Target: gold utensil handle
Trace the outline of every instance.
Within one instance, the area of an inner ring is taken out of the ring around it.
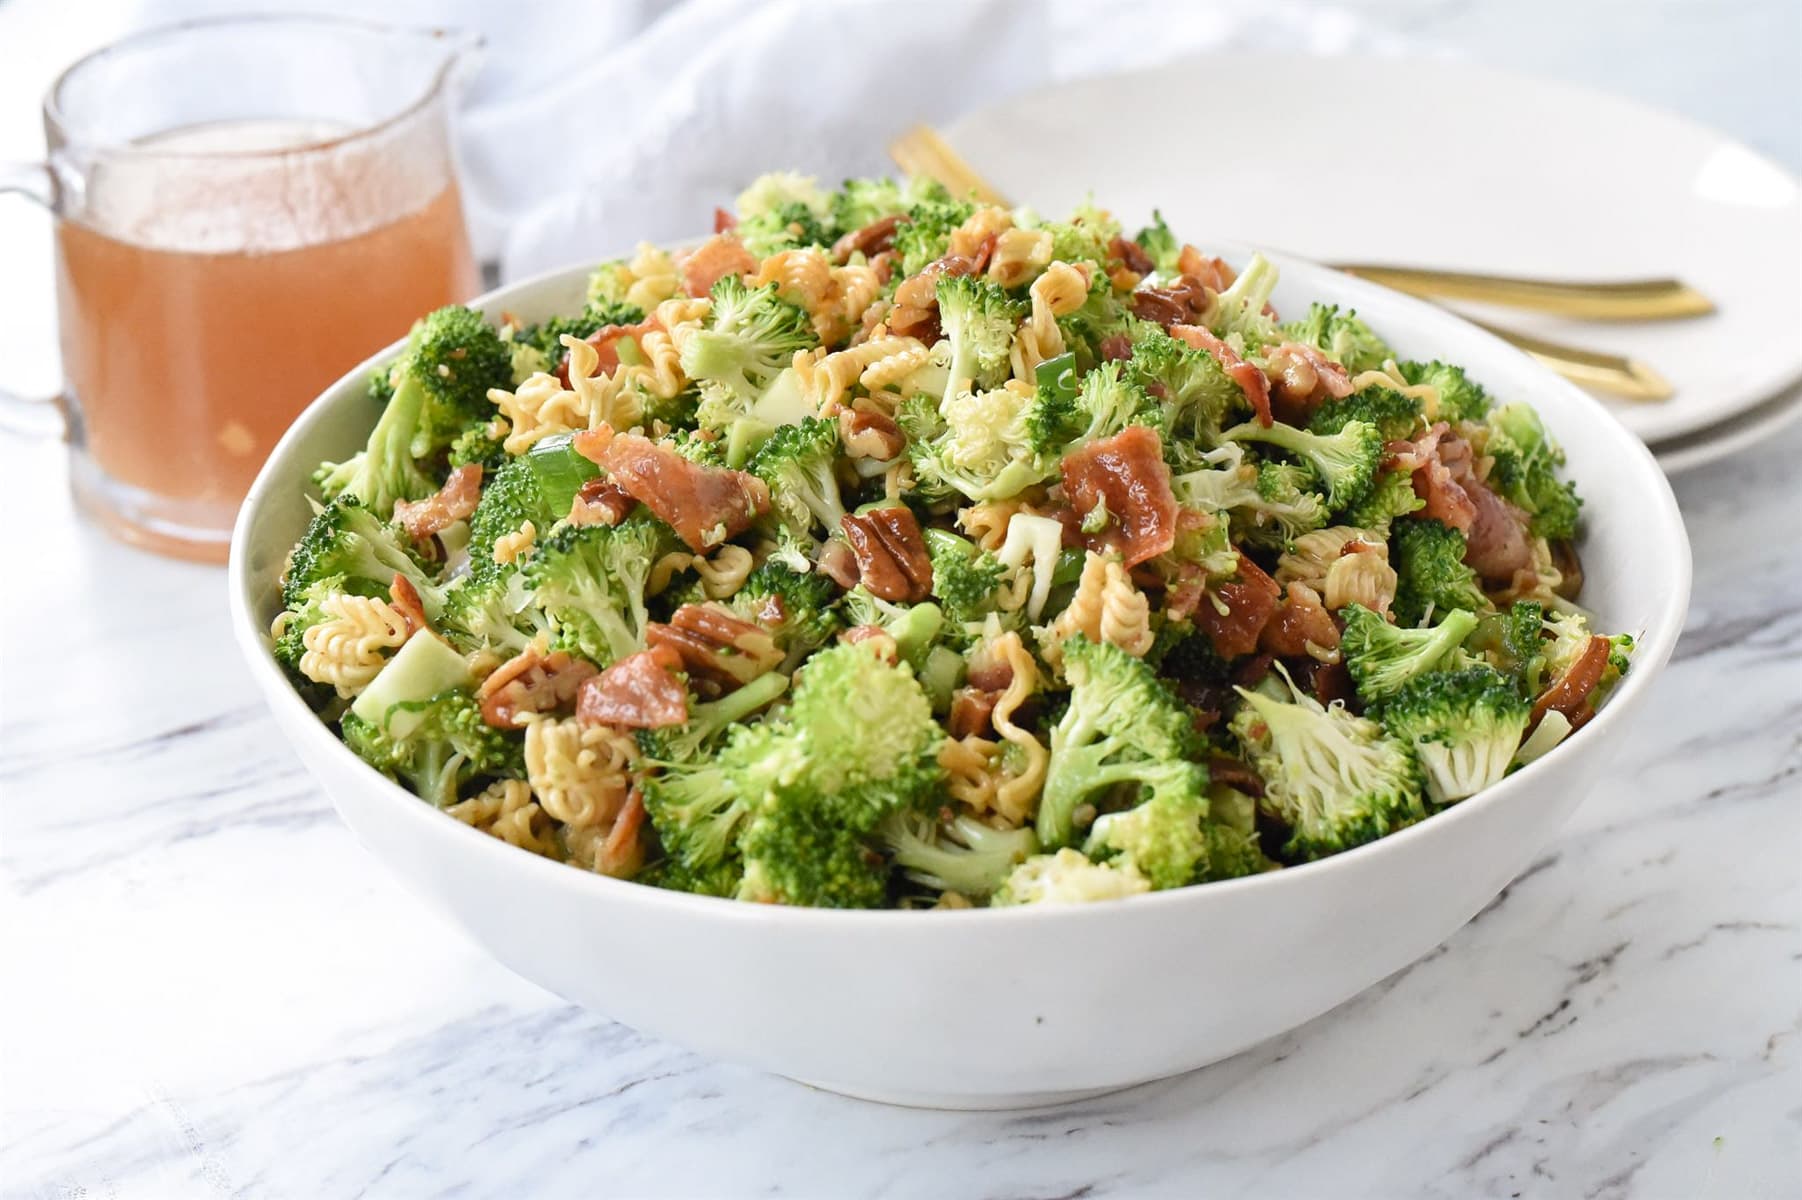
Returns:
[[[1586,387],[1616,395],[1645,400],[1662,400],[1673,394],[1669,384],[1645,364],[1619,356],[1563,345],[1479,322],[1475,323],[1522,349],[1562,375]],[[974,196],[982,202],[1005,206],[1009,202],[928,126],[918,124],[890,143],[889,155],[906,174],[936,180],[957,196]],[[1492,278],[1423,271],[1412,275],[1469,279]],[[1518,280],[1503,282],[1555,289],[1569,286]],[[1389,280],[1370,276],[1375,281],[1397,286]],[[1367,268],[1371,270],[1398,270],[1391,268]]]
[[[1571,318],[1597,320],[1667,320],[1705,315],[1716,311],[1712,301],[1681,281],[1669,278],[1614,281],[1560,281],[1376,264],[1331,264],[1337,269],[1419,297],[1472,301],[1546,312]]]
[[[1674,394],[1671,385],[1651,367],[1636,359],[1562,344],[1480,321],[1470,322],[1524,351],[1566,378],[1588,388],[1629,399],[1649,401],[1665,400]]]

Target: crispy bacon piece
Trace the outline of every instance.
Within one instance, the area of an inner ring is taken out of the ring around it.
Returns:
[[[1224,291],[1236,281],[1236,271],[1220,257],[1204,257],[1194,245],[1185,243],[1182,247],[1177,262],[1177,269],[1183,275],[1193,277],[1205,287],[1216,293]]]
[[[861,515],[848,513],[841,517],[841,530],[856,560],[860,581],[874,596],[897,603],[919,603],[930,595],[933,577],[930,557],[917,521],[910,509],[896,505],[877,509]]]
[[[1535,728],[1548,712],[1557,710],[1570,721],[1573,731],[1595,714],[1591,696],[1606,670],[1610,654],[1610,644],[1607,638],[1592,635],[1573,663],[1534,700],[1530,715],[1529,729]]]
[[[1213,356],[1244,393],[1260,424],[1268,428],[1273,422],[1269,391],[1269,380],[1257,366],[1244,360],[1228,345],[1203,326],[1180,324],[1169,327],[1171,335]]]
[[[1277,583],[1247,556],[1240,554],[1238,577],[1218,586],[1213,596],[1203,600],[1193,612],[1196,626],[1210,637],[1218,655],[1228,659],[1250,654],[1258,649],[1261,636],[1276,610],[1280,592]]]
[[[906,436],[893,418],[884,413],[871,409],[852,408],[841,410],[838,416],[840,439],[850,457],[886,461],[896,458],[906,446]]]
[[[485,723],[498,728],[520,728],[529,714],[557,711],[575,702],[582,685],[597,674],[598,668],[592,663],[559,650],[544,655],[535,647],[529,647],[488,674],[477,691],[477,698]]]
[[[740,617],[719,604],[685,604],[676,610],[667,624],[652,623],[647,627],[646,640],[649,647],[673,652],[699,693],[719,694],[736,688],[776,666],[784,655],[764,627]]]
[[[1111,334],[1104,337],[1099,344],[1098,350],[1102,359],[1106,361],[1123,361],[1131,357],[1133,350],[1133,344],[1130,336],[1123,334]]]
[[[1249,765],[1235,758],[1220,754],[1210,754],[1206,762],[1210,783],[1218,783],[1259,799],[1265,795],[1265,785],[1260,775]]]
[[[398,501],[394,506],[394,520],[417,542],[435,535],[451,525],[470,516],[479,500],[483,470],[480,464],[471,463],[453,469],[437,493],[421,501]]]
[[[770,508],[767,485],[748,473],[696,464],[669,448],[636,434],[615,434],[608,426],[575,434],[573,448],[605,469],[612,481],[672,527],[693,552],[702,553],[743,531]]]
[[[1260,634],[1259,648],[1279,657],[1312,657],[1311,647],[1321,650],[1335,650],[1340,642],[1340,630],[1314,590],[1304,584],[1291,582],[1282,601]]]
[[[1390,443],[1388,461],[1396,469],[1411,471],[1414,491],[1423,502],[1420,516],[1436,519],[1466,535],[1465,562],[1491,584],[1505,583],[1533,562],[1525,514],[1482,482],[1476,474],[1472,446],[1440,421],[1412,442],[1402,441]]]
[[[420,595],[408,576],[397,572],[393,577],[390,589],[391,604],[401,615],[406,622],[409,636],[422,630],[429,630],[429,625]]]
[[[576,717],[583,725],[608,725],[620,728],[659,728],[686,723],[688,716],[688,690],[674,672],[683,664],[679,653],[661,644],[621,659],[581,683]]]
[[[758,260],[745,247],[734,232],[717,232],[681,260],[680,267],[686,293],[692,297],[706,297],[715,283],[729,275],[743,275],[757,270]]]
[[[717,206],[714,210],[714,232],[717,234],[729,232],[735,229],[738,222],[735,215],[722,207]]]
[[[1199,280],[1185,274],[1163,288],[1141,288],[1133,293],[1132,308],[1134,315],[1142,319],[1155,322],[1170,330],[1172,326],[1193,324],[1207,311],[1212,296],[1209,291]]]
[[[567,519],[569,524],[579,526],[596,524],[617,525],[627,517],[638,502],[630,494],[611,479],[598,477],[584,483],[575,496]]]
[[[620,364],[618,347],[620,342],[628,338],[636,340],[644,334],[661,327],[653,316],[640,323],[604,325],[582,339],[595,348],[598,358],[597,373],[608,374],[616,370]],[[565,388],[569,387],[568,350],[559,350],[558,364],[554,373]]]
[[[847,262],[853,253],[862,252],[869,260],[892,248],[897,228],[904,218],[898,213],[883,218],[843,235],[833,244],[831,253],[835,261],[840,264]]]
[[[1130,270],[1142,276],[1152,273],[1156,268],[1156,263],[1148,253],[1136,242],[1116,235],[1108,244],[1108,252],[1113,259],[1117,260]]]
[[[1351,379],[1343,366],[1330,360],[1315,347],[1286,341],[1267,352],[1265,370],[1270,381],[1272,408],[1275,419],[1304,428],[1316,411],[1329,398],[1342,398],[1352,393]]]
[[[990,730],[992,713],[1002,693],[967,685],[954,691],[948,720],[948,729],[952,737],[960,739],[971,735],[986,736]]]
[[[1065,525],[1088,549],[1119,552],[1128,568],[1172,549],[1177,532],[1178,506],[1171,489],[1169,467],[1163,462],[1160,435],[1146,426],[1132,426],[1112,437],[1085,445],[1063,458],[1060,468],[1064,495],[1071,509]],[[1107,521],[1098,533],[1082,533],[1079,522],[1099,504],[1105,504]]]

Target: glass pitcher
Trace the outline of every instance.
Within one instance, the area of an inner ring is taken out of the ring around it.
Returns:
[[[252,16],[192,21],[135,35],[82,59],[61,75],[43,104],[48,154],[45,164],[0,168],[0,190],[26,192],[55,213],[56,285],[65,391],[62,398],[76,501],[108,529],[139,545],[189,558],[223,560],[236,507],[275,441],[310,400],[353,365],[403,334],[417,317],[479,288],[454,171],[449,122],[453,90],[478,42],[446,31],[401,29],[324,16]]]

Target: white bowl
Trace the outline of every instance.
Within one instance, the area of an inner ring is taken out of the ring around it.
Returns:
[[[279,605],[277,571],[308,520],[307,475],[320,460],[341,458],[363,442],[376,414],[363,385],[370,369],[398,345],[347,374],[306,410],[274,450],[246,500],[233,537],[229,582],[237,640],[280,725],[363,843],[425,901],[516,973],[635,1028],[703,1052],[864,1098],[918,1106],[1001,1109],[1070,1100],[1189,1071],[1294,1028],[1418,958],[1460,928],[1530,862],[1605,769],[1675,645],[1687,609],[1691,554],[1674,497],[1650,454],[1592,399],[1518,352],[1445,311],[1304,262],[1276,257],[1284,273],[1273,303],[1293,314],[1315,299],[1353,306],[1405,356],[1458,362],[1497,396],[1531,401],[1563,444],[1586,501],[1584,601],[1608,628],[1640,635],[1632,670],[1600,714],[1568,742],[1488,791],[1397,835],[1323,861],[1264,875],[1089,906],[922,912],[796,910],[691,896],[594,875],[520,851],[440,813],[358,760],[298,696],[268,652],[264,634]],[[587,270],[576,268],[500,289],[477,303],[492,315],[506,309],[530,320],[578,307]]]

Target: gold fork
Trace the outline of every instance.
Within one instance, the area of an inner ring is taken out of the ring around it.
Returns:
[[[1715,311],[1710,300],[1674,278],[1596,283],[1555,281],[1371,264],[1328,264],[1338,269],[1420,297],[1471,300],[1592,319],[1665,319],[1701,315]],[[1663,400],[1673,395],[1673,388],[1654,369],[1640,360],[1552,341],[1479,321],[1472,322],[1506,340],[1567,378],[1589,388],[1636,400]],[[988,204],[1009,206],[1009,202],[929,126],[917,125],[890,143],[889,154],[904,173],[936,180],[956,195],[966,195]]]

